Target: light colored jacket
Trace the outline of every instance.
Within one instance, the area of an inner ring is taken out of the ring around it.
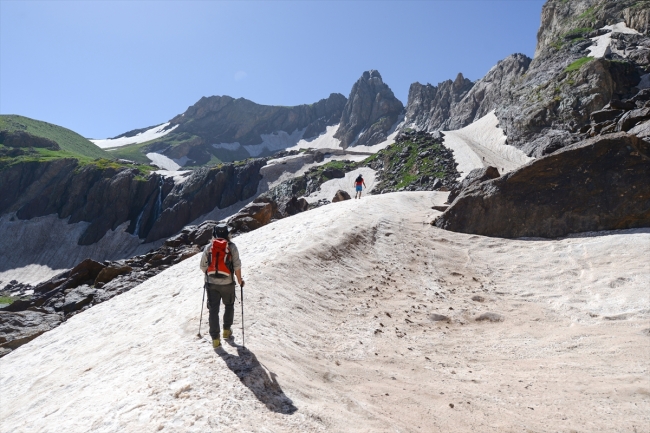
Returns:
[[[235,244],[229,241],[229,248],[231,253],[234,270],[238,270],[241,269],[241,262],[238,250]],[[212,241],[204,248],[200,264],[201,271],[206,274],[209,264],[208,259],[211,251]],[[215,278],[215,277],[206,275],[207,282],[211,284],[224,285],[233,283],[235,280],[235,276],[233,273],[232,278]]]

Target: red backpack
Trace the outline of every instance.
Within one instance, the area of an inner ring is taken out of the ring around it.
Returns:
[[[225,239],[218,238],[212,240],[211,252],[209,258],[209,264],[207,274],[215,278],[233,278],[234,269],[233,271],[232,256],[229,246],[229,242]]]

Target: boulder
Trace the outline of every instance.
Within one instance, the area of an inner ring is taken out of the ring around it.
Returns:
[[[351,199],[351,196],[346,191],[342,190],[338,190],[333,199],[332,198],[332,203],[338,202]]]
[[[641,108],[639,109],[632,110],[624,114],[618,122],[616,126],[616,131],[628,131],[638,124],[642,122],[650,119],[650,108]]]
[[[620,109],[609,109],[607,110],[602,110],[596,111],[591,113],[590,118],[594,123],[602,123],[608,121],[614,120],[615,119],[624,113],[624,111]]]
[[[277,211],[277,203],[273,200],[267,197],[257,197],[254,201],[243,208],[228,220],[228,224],[237,232],[249,232],[265,225],[269,223]]]
[[[62,315],[57,313],[48,313],[36,311],[30,311],[12,312],[0,311],[0,356],[3,356],[20,346],[32,340],[45,332],[58,326],[62,321]]]
[[[109,265],[100,271],[95,280],[94,283],[96,285],[100,283],[104,284],[109,282],[118,276],[131,272],[133,268],[127,265],[119,266],[121,265]]]
[[[306,199],[302,198],[298,198],[294,196],[285,204],[285,210],[286,214],[290,215],[294,215],[301,212],[308,210],[309,204]]]
[[[77,311],[90,304],[93,300],[96,290],[92,287],[88,285],[83,285],[73,289],[66,293],[60,308],[66,314]]]
[[[472,185],[478,184],[487,180],[498,178],[500,175],[497,168],[490,166],[478,169],[474,169],[458,184],[457,184],[452,188],[448,197],[448,203],[452,203],[461,193],[465,189]]]
[[[526,237],[543,237],[552,238],[580,232],[650,227],[650,144],[634,136],[622,132],[590,139],[568,146],[550,155],[533,161],[499,178],[471,186],[462,192],[449,209],[433,223],[440,228],[459,232],[507,238]]]
[[[650,120],[644,122],[639,124],[633,128],[628,131],[629,134],[634,135],[647,141],[650,141]]]

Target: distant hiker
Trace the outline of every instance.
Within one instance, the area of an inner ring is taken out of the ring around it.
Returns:
[[[367,188],[367,187],[363,178],[361,174],[359,174],[354,183],[356,192],[355,195],[355,199],[359,198],[360,199],[361,198],[361,194],[364,187]]]
[[[209,316],[209,331],[213,341],[213,348],[221,346],[220,339],[219,314],[220,304],[222,300],[225,307],[223,319],[223,336],[226,340],[232,336],[231,328],[234,316],[235,288],[235,275],[239,284],[243,288],[245,283],[241,275],[241,263],[238,250],[235,244],[229,241],[229,233],[227,225],[221,224],[213,227],[212,240],[204,249],[199,268],[204,272],[207,289]]]

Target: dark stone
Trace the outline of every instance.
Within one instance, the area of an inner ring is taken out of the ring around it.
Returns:
[[[461,182],[451,189],[447,202],[452,203],[462,192],[465,189],[473,185],[492,179],[500,177],[500,175],[497,168],[491,166],[478,169],[473,169]]]
[[[596,111],[590,114],[591,121],[595,123],[600,123],[608,121],[614,120],[625,112],[622,110],[602,110],[600,111]]]
[[[449,322],[450,320],[450,318],[444,315],[433,313],[429,315],[429,319],[433,321],[444,321]]]
[[[351,197],[346,191],[342,190],[338,190],[333,199],[332,198],[332,203],[343,201],[352,199],[351,198]]]
[[[604,108],[608,108],[618,110],[631,110],[637,107],[636,106],[633,101],[622,101],[614,99],[614,100],[610,101],[610,103]]]
[[[288,215],[294,215],[301,212],[308,210],[309,204],[306,199],[302,198],[298,198],[294,196],[285,204],[285,210]]]
[[[330,168],[327,168],[322,171],[322,175],[329,179],[339,178],[343,178],[345,177],[345,173],[343,170],[329,167]]]
[[[119,266],[121,265],[109,265],[100,271],[95,280],[93,284],[103,283],[103,284],[107,283],[111,281],[118,276],[131,272],[133,268],[127,265]]]
[[[568,146],[555,153],[533,161],[514,171],[496,179],[477,184],[463,191],[446,212],[436,220],[435,225],[444,229],[467,233],[508,238],[525,237],[559,237],[572,233],[633,228],[650,226],[650,151],[650,144],[634,136],[623,133],[617,133],[591,139]]]
[[[616,126],[616,131],[627,131],[633,128],[637,124],[650,119],[650,108],[639,108],[625,113],[618,122]]]
[[[259,197],[246,206],[228,220],[228,225],[232,226],[235,232],[248,232],[268,224],[276,213],[278,207],[275,201],[267,197]]]
[[[87,285],[82,285],[71,290],[66,294],[64,300],[60,309],[66,314],[79,310],[89,304],[90,304],[93,299],[96,289]]]
[[[34,311],[28,311],[12,312],[0,311],[0,350],[0,356],[3,356],[22,345],[32,340],[45,332],[54,328],[62,322],[62,315],[57,313],[51,314]]]

